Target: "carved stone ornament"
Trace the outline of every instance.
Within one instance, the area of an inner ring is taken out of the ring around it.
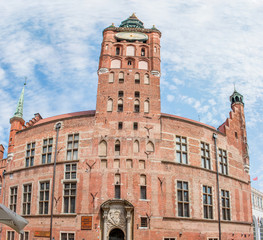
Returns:
[[[98,74],[103,74],[108,72],[108,69],[106,68],[101,68],[98,70]]]
[[[159,71],[154,70],[150,72],[152,73],[151,74],[155,76],[160,77],[161,75]]]
[[[116,208],[116,206],[112,206],[114,207],[108,212],[108,220],[107,225],[108,229],[111,229],[117,227],[123,229],[125,229],[126,223],[124,212],[124,209]],[[119,207],[118,205],[117,207]]]

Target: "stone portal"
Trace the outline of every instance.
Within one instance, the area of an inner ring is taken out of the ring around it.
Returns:
[[[101,207],[102,218],[101,219],[102,235],[103,235],[102,239],[105,240],[132,240],[133,238],[133,210],[134,208],[132,204],[125,200],[113,199],[114,200],[109,200],[102,204]]]

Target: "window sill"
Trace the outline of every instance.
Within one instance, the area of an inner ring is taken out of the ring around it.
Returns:
[[[139,227],[140,230],[148,230],[148,227]]]
[[[150,202],[150,199],[139,199],[139,201]]]

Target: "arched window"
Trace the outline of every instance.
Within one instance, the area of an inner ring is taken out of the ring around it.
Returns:
[[[141,74],[137,73],[135,75],[135,84],[140,84],[140,75]]]
[[[119,59],[115,59],[111,61],[111,68],[120,68],[121,66],[121,61]]]
[[[115,155],[120,155],[120,141],[118,140],[116,140],[115,145]]]
[[[109,77],[109,83],[113,83],[114,81],[114,72],[110,72]]]
[[[155,46],[154,48],[154,52],[156,53],[157,52],[157,48]]]
[[[107,112],[112,112],[113,110],[113,101],[110,97],[107,102]]]
[[[145,100],[147,101],[144,101],[144,113],[149,113],[149,104],[150,106],[149,100]]]
[[[123,72],[119,72],[119,83],[123,83],[124,81],[124,73]]]
[[[148,199],[146,198],[147,196],[146,191],[147,193],[146,184],[147,184],[146,181],[146,175],[140,175],[140,199]]]
[[[116,55],[120,55],[120,48],[118,47],[116,47]]]
[[[99,152],[99,156],[101,157],[103,157],[107,156],[107,144],[105,140],[102,140],[99,144],[99,150],[98,148]]]
[[[134,46],[127,46],[126,51],[126,55],[129,56],[134,56],[135,54],[135,50]]]
[[[141,51],[141,56],[145,56],[145,48],[142,48]]]
[[[118,112],[123,112],[123,101],[120,97],[120,99],[118,99]]]
[[[139,141],[137,140],[134,141],[133,149],[134,153],[138,153],[139,151]]]
[[[120,190],[121,186],[121,178],[120,174],[115,174],[114,180],[115,190],[115,197],[116,199],[120,199],[121,197],[121,188]]]
[[[138,112],[136,113],[140,112],[140,103],[138,99],[137,98],[134,102],[134,112]]]
[[[154,145],[150,140],[147,144],[146,149],[147,152],[154,152]]]
[[[139,63],[138,68],[141,69],[148,70],[148,62],[144,61],[139,61]]]
[[[150,84],[149,75],[150,74],[145,74],[144,77],[144,84]]]

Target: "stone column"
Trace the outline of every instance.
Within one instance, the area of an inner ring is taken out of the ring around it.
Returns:
[[[107,229],[108,215],[108,209],[103,209],[103,240],[107,240]]]
[[[126,213],[127,211],[126,220],[127,222],[126,227],[127,231],[126,229],[126,240],[132,240],[132,220],[131,222],[132,218],[131,211],[133,209],[129,208],[126,207]]]

